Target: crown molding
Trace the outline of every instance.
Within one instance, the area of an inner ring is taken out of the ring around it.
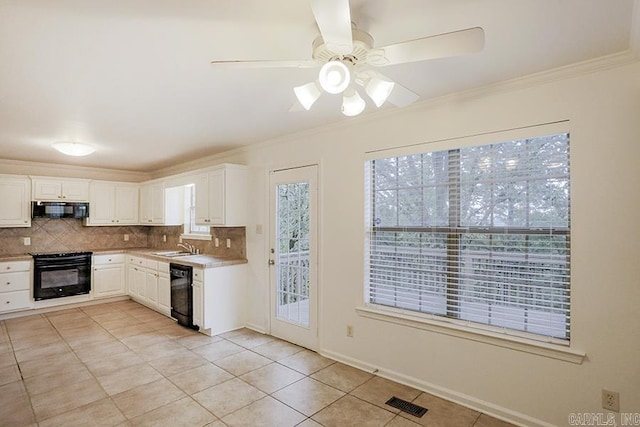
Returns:
[[[29,175],[37,175],[55,177],[78,178],[130,182],[142,182],[150,179],[150,174],[146,172],[81,166],[51,163],[4,159],[0,159],[0,173],[6,174]]]

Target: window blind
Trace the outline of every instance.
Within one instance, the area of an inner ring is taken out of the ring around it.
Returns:
[[[570,336],[570,262],[569,133],[372,160],[366,164],[367,282],[367,299],[369,303],[441,316],[499,328],[568,340]]]

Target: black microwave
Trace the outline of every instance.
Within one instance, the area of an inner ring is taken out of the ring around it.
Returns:
[[[80,219],[89,217],[89,203],[77,202],[52,202],[32,201],[32,218],[76,218]]]

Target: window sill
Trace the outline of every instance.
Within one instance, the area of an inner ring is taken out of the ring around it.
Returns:
[[[577,364],[581,364],[587,355],[583,352],[577,351],[564,346],[489,331],[472,329],[459,325],[442,321],[421,318],[391,311],[382,310],[372,307],[359,307],[355,309],[359,315],[367,318],[448,335],[533,354]]]
[[[211,235],[197,234],[181,234],[179,239],[198,240],[205,240],[209,241],[213,240]]]

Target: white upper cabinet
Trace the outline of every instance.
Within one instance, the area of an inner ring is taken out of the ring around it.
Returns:
[[[129,225],[138,223],[138,194],[139,188],[137,184],[102,181],[92,181],[90,185],[90,203],[89,218],[86,219],[85,224],[89,226],[98,225]]]
[[[198,175],[195,180],[196,190],[196,223],[200,225],[221,226],[245,226],[247,221],[247,210],[248,170],[246,166],[225,164],[212,169],[208,172]]]
[[[85,202],[89,201],[89,180],[77,179],[63,179],[40,177],[34,177],[32,180],[32,200],[45,201],[76,201]]]
[[[171,188],[165,190],[163,182],[145,183],[140,188],[140,218],[139,223],[142,225],[183,225],[184,196],[184,188]]]
[[[164,187],[163,183],[153,183],[151,184],[146,184],[141,186],[140,191],[140,223],[144,225],[158,224],[160,225],[164,224]]]
[[[31,227],[30,204],[30,187],[31,183],[29,179],[25,177],[4,176],[0,176],[0,227]]]
[[[116,222],[122,224],[137,224],[139,215],[139,189],[138,185],[116,185],[115,190],[115,214]]]

